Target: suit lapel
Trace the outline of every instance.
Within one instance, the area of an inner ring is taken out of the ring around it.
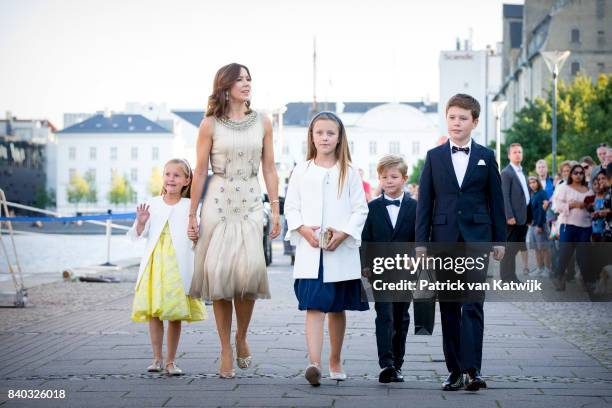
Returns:
[[[405,212],[407,211],[408,201],[406,198],[407,193],[404,193],[404,197],[400,205],[400,209],[398,215],[395,227],[393,230],[393,233],[392,238],[394,238],[396,234],[399,230],[402,223],[402,220],[404,217]]]
[[[447,141],[442,150],[442,162],[443,166],[448,173],[450,178],[458,191],[459,187],[457,180],[457,178],[452,161],[452,155],[451,150],[450,143],[451,142]]]
[[[469,159],[467,168],[462,183],[461,188],[465,185],[470,176],[473,172],[474,167],[476,167],[477,161],[481,158],[480,153],[479,145],[472,140],[471,147],[471,153]]]
[[[384,206],[383,199],[384,195],[381,195],[377,200],[377,204],[379,207],[383,217],[390,230],[393,231],[393,226],[389,215],[385,205]]]

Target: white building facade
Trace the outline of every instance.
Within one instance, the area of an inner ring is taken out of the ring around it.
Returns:
[[[57,149],[56,200],[58,211],[63,212],[74,211],[77,205],[68,202],[67,193],[72,175],[77,173],[84,177],[89,176],[97,192],[97,203],[78,203],[78,209],[84,211],[102,211],[108,209],[124,210],[124,206],[116,207],[110,203],[108,198],[113,173],[125,176],[136,194],[134,204],[148,199],[151,195],[148,186],[154,171],[162,172],[165,162],[174,157],[183,157],[183,143],[179,136],[140,115],[120,114],[106,115],[98,114],[82,122],[67,128],[57,133]]]
[[[502,62],[500,53],[491,49],[481,50],[471,50],[444,51],[440,53],[439,65],[440,79],[440,94],[438,115],[440,136],[448,136],[445,114],[446,103],[454,95],[460,93],[468,94],[477,99],[481,106],[481,110],[478,127],[473,131],[472,136],[476,142],[486,145],[495,140],[495,118],[491,103],[502,82]]]
[[[364,179],[374,186],[378,185],[376,166],[379,159],[386,154],[398,154],[404,157],[408,165],[409,170],[421,159],[425,157],[427,151],[436,146],[439,137],[436,127],[426,115],[418,109],[408,105],[395,103],[389,103],[371,109],[356,119],[352,113],[347,116],[345,123],[353,164],[364,171]],[[283,154],[281,160],[285,167],[292,168],[293,163],[298,163],[305,160],[307,151],[307,127],[299,126],[284,126],[284,144],[282,148]],[[341,112],[339,116],[344,120],[344,116]]]

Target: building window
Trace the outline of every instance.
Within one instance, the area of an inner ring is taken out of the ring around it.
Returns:
[[[598,68],[598,72],[601,73],[605,73],[605,64],[603,63],[597,63]]]
[[[133,160],[137,160],[138,158],[138,148],[136,147],[132,147],[131,150],[131,159]]]
[[[413,142],[412,143],[412,154],[417,155],[421,154],[420,153],[420,143],[417,141]]]
[[[606,42],[605,37],[605,33],[603,30],[599,30],[598,32],[597,39],[598,46],[605,46]]]
[[[117,147],[111,147],[110,150],[110,159],[113,160],[117,160]]]
[[[352,155],[354,152],[354,143],[355,142],[351,141],[349,143],[349,150]]]
[[[377,168],[376,170],[377,164],[375,163],[370,163],[369,168],[369,179],[375,179],[378,177],[377,172]]]
[[[69,147],[68,155],[70,160],[75,160],[76,158],[76,147],[70,146],[72,147]]]
[[[137,182],[138,180],[138,175],[137,170],[136,168],[132,168],[130,172],[130,178],[131,182]]]
[[[307,153],[307,143],[308,142],[304,141],[302,143],[302,155],[305,157]]]
[[[580,41],[580,33],[579,29],[572,29],[571,32],[571,37],[570,41],[573,43],[579,43]]]
[[[72,182],[72,179],[75,177],[76,173],[76,169],[72,168],[70,168],[69,171],[69,182]]]
[[[579,73],[580,69],[580,63],[578,62],[572,62],[571,65],[571,75],[575,76],[576,75]]]
[[[96,180],[96,170],[94,169],[88,169],[88,170],[86,173],[86,180],[91,183],[94,184],[95,184]]]
[[[159,148],[157,147],[153,147],[152,150],[152,160],[156,161],[159,160]]]
[[[605,6],[606,0],[597,0],[596,7],[596,12],[597,18],[602,19],[604,18],[605,14]]]
[[[370,141],[369,144],[369,153],[373,155],[377,154],[377,146],[376,141]]]
[[[400,142],[398,141],[393,141],[389,143],[389,153],[392,154],[399,154],[400,152]]]
[[[96,147],[90,147],[90,160],[96,160],[97,156],[97,152]]]
[[[370,154],[376,154],[376,142],[375,140],[371,140],[370,143]]]

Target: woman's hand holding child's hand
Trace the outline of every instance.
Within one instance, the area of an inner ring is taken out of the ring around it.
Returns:
[[[321,228],[317,226],[307,226],[303,225],[298,228],[298,234],[299,232],[313,248],[318,248],[319,246],[319,241],[315,236],[315,231]]]

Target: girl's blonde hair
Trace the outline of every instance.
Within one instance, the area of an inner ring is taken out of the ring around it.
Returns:
[[[341,195],[351,161],[350,151],[345,128],[340,118],[334,113],[327,111],[322,111],[315,115],[312,119],[309,126],[308,131],[307,143],[308,147],[307,156],[306,160],[315,160],[317,151],[314,142],[313,132],[315,123],[320,120],[328,120],[332,121],[337,125],[339,137],[335,150],[335,156],[338,161],[340,173],[338,185],[338,198]]]
[[[188,185],[184,186],[181,191],[181,196],[186,198],[190,198],[192,179],[193,181],[193,174],[190,166],[186,159],[174,158],[165,163],[164,168],[164,175],[165,173],[165,168],[170,164],[178,164],[186,177],[187,177],[189,181]],[[161,192],[160,195],[164,195],[168,193],[162,184]]]

